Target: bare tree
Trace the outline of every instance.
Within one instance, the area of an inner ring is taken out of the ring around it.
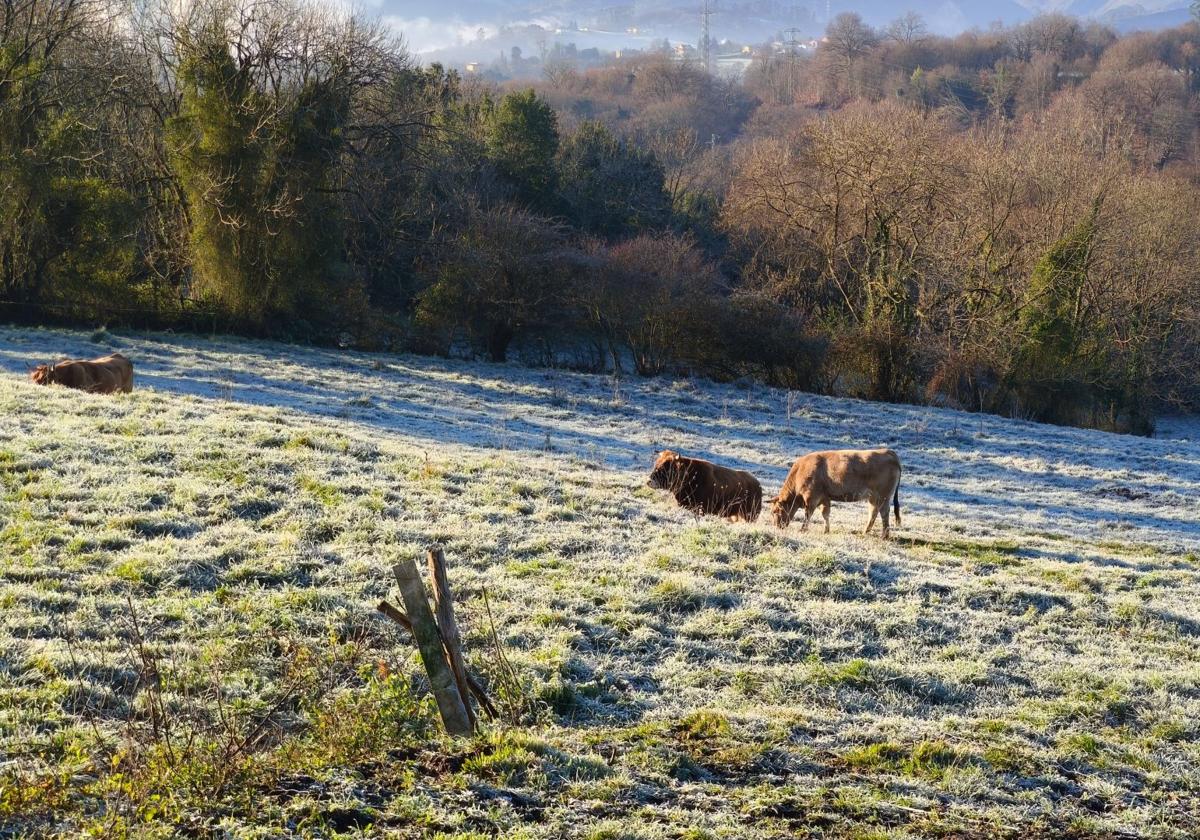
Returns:
[[[614,365],[619,365],[618,344],[631,352],[636,371],[642,375],[658,374],[672,364],[696,363],[702,360],[719,340],[715,317],[717,296],[723,285],[720,275],[688,238],[669,233],[642,234],[606,250],[603,261],[591,278],[585,297],[590,300],[593,323],[610,337]]]
[[[554,59],[543,63],[542,74],[551,87],[561,90],[568,90],[572,88],[578,79],[578,72],[573,65],[566,61],[559,59]]]
[[[856,69],[861,60],[878,41],[875,31],[863,21],[859,14],[846,12],[837,15],[827,28],[825,41],[822,45],[822,51],[828,58],[834,78],[844,91],[852,95],[857,93],[857,82]]]
[[[928,31],[924,19],[920,14],[913,11],[908,11],[903,15],[889,23],[884,31],[885,37],[899,44],[910,45],[921,43],[928,39]]]

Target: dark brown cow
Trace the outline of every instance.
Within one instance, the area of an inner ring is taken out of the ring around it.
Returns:
[[[57,384],[92,393],[132,392],[133,367],[131,362],[119,352],[93,360],[66,360],[50,365],[40,365],[30,372],[30,377],[35,383],[44,385]]]
[[[786,528],[798,510],[804,508],[805,515],[801,530],[807,530],[814,509],[821,507],[825,525],[825,533],[829,532],[830,502],[869,500],[873,509],[865,532],[869,532],[879,514],[882,519],[882,534],[886,540],[890,535],[888,501],[893,503],[897,525],[901,522],[898,494],[901,466],[898,455],[890,449],[842,450],[815,452],[798,458],[794,463],[778,495],[770,501],[776,526]]]
[[[753,522],[761,512],[762,490],[756,478],[748,472],[722,467],[705,460],[683,457],[668,449],[658,456],[648,482],[651,488],[669,490],[681,506],[695,513],[716,515]]]

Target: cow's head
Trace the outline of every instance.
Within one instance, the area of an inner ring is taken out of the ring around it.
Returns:
[[[673,490],[677,485],[678,479],[680,455],[667,449],[659,454],[646,485],[653,489]]]
[[[57,381],[56,376],[55,365],[51,365],[41,364],[32,369],[29,374],[30,379],[35,383],[41,385],[48,385]]]
[[[783,492],[768,500],[774,522],[777,527],[783,529],[789,525],[795,513],[803,504],[803,499],[797,494],[793,494],[788,498],[784,498]]]

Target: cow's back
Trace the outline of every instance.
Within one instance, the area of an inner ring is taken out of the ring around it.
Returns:
[[[96,364],[103,365],[114,376],[116,383],[115,389],[127,393],[132,391],[133,377],[133,365],[128,358],[119,353],[114,353],[106,357],[96,360]]]
[[[732,516],[750,519],[756,518],[761,509],[762,490],[757,480],[749,473],[720,466],[702,459],[680,458],[682,463],[681,479],[675,494],[678,503],[694,512],[722,516]]]
[[[761,513],[762,489],[758,479],[748,472],[711,464],[714,487],[714,505],[717,509],[710,512],[722,515],[734,516],[753,521]]]
[[[57,381],[68,387],[86,392],[105,394],[132,390],[132,365],[123,355],[114,354],[93,361],[77,360],[64,361],[55,365],[55,374]]]
[[[814,452],[800,457],[794,462],[787,479],[786,486],[805,495],[815,492],[833,499],[847,499],[855,498],[878,482],[880,475],[892,476],[899,471],[899,458],[893,450],[882,449],[878,450],[833,450]]]
[[[748,521],[755,521],[761,513],[763,492],[761,484],[756,477],[746,471],[736,471],[740,481],[740,490],[738,496],[738,507],[737,514]]]
[[[824,478],[824,489],[831,498],[857,498],[868,492],[883,493],[890,489],[900,469],[898,454],[889,449],[872,450],[838,450],[820,453],[821,468],[818,474]]]
[[[96,374],[87,361],[77,360],[69,360],[57,363],[54,367],[55,378],[58,383],[70,388],[89,392],[94,390],[96,382]]]

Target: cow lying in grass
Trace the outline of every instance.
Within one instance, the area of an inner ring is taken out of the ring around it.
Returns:
[[[67,360],[49,365],[39,365],[30,372],[31,381],[42,385],[59,384],[82,391],[107,394],[119,392],[132,392],[133,364],[119,352],[93,360]]]
[[[669,490],[681,506],[697,514],[710,514],[750,522],[756,520],[761,510],[762,490],[758,480],[748,472],[723,467],[704,460],[685,457],[667,449],[658,456],[648,482],[651,488]]]
[[[882,519],[882,534],[885,540],[890,536],[888,501],[893,503],[897,525],[901,521],[898,495],[901,467],[898,455],[890,449],[842,450],[815,452],[798,458],[794,463],[778,495],[769,501],[776,525],[785,529],[800,508],[804,508],[805,515],[801,530],[807,530],[814,509],[820,506],[825,524],[825,533],[829,532],[830,502],[869,500],[871,507],[871,516],[864,533],[869,532],[879,514]]]

